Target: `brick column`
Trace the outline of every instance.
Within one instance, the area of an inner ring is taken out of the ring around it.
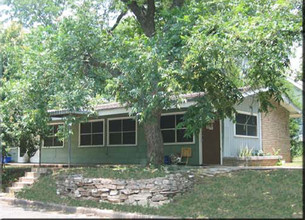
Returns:
[[[273,154],[272,148],[276,149],[274,150],[280,149],[279,155],[282,155],[284,160],[287,162],[291,161],[290,147],[289,120],[289,112],[284,108],[278,104],[273,102],[273,105],[277,108],[273,109],[270,109],[267,114],[263,113],[261,118],[262,134],[262,147],[264,152]]]

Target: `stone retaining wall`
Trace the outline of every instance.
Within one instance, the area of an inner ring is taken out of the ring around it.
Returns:
[[[102,202],[106,202],[126,204],[148,206],[157,207],[166,203],[169,203],[174,196],[184,192],[193,185],[193,175],[184,176],[179,173],[176,174],[171,174],[165,177],[160,177],[151,179],[131,180],[110,179],[100,178],[84,178],[80,175],[62,175],[57,177],[56,186],[57,184],[57,194],[59,195],[72,197],[72,198],[93,200]]]

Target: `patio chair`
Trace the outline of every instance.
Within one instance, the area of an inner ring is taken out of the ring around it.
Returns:
[[[188,163],[188,161],[192,154],[191,148],[189,147],[182,147],[181,150],[181,157],[180,155],[181,161],[180,160],[179,164],[187,165]],[[183,158],[186,158],[186,161],[184,162],[183,163]]]

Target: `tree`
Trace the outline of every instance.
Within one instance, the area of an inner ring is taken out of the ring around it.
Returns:
[[[45,11],[34,21],[41,26],[31,28],[32,32],[40,33],[39,38],[44,40],[40,50],[52,63],[43,60],[39,65],[34,61],[37,57],[31,56],[30,68],[43,67],[41,72],[42,80],[47,78],[51,81],[46,88],[50,88],[48,105],[70,109],[78,109],[90,106],[91,97],[101,96],[109,99],[113,98],[132,110],[131,114],[143,125],[147,144],[148,163],[163,164],[163,142],[159,124],[162,110],[179,105],[185,100],[179,94],[197,91],[204,92],[204,96],[198,97],[196,105],[188,109],[184,122],[188,129],[187,135],[198,130],[213,120],[233,117],[235,104],[243,100],[239,86],[247,86],[249,90],[268,86],[268,91],[257,96],[261,104],[261,110],[267,111],[271,99],[281,101],[281,95],[285,90],[283,85],[284,73],[288,63],[288,57],[292,43],[300,40],[301,22],[300,15],[301,1],[279,1],[263,0],[259,2],[242,0],[232,1],[226,0],[221,2],[213,1],[168,0],[164,1],[150,0],[139,0],[103,1],[70,1],[64,8],[73,12],[71,16],[61,16]],[[14,1],[10,1],[17,16],[29,26],[34,23],[25,20],[22,12],[26,10],[25,6]],[[118,15],[114,25],[110,26],[105,18],[114,14]],[[74,94],[73,87],[82,88],[81,92]],[[38,12],[36,7],[31,7],[34,14]],[[66,84],[53,81],[59,78]],[[36,6],[40,1],[30,1]],[[44,22],[46,16],[50,20],[48,23]],[[51,7],[53,3],[43,2]],[[29,71],[30,78],[34,75]],[[127,12],[132,12],[129,17]]]

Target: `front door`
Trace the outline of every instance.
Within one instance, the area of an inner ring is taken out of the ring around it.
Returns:
[[[202,129],[202,145],[203,163],[204,165],[213,164],[220,164],[220,125],[219,121],[220,120],[216,121],[212,124]]]

